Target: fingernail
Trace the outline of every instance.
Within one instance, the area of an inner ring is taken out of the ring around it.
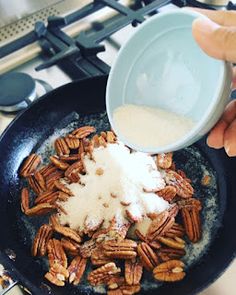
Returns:
[[[210,141],[208,137],[207,138],[206,143],[209,147],[213,148],[213,146],[212,146]]]
[[[235,155],[232,150],[231,147],[231,145],[229,141],[225,141],[224,143],[224,147],[226,152],[229,157],[235,156]]]
[[[225,150],[227,155],[230,156],[230,147],[226,145],[225,146]]]
[[[221,147],[218,147],[213,144],[212,143],[209,137],[209,135],[206,140],[206,144],[211,148],[218,149]]]
[[[209,135],[206,140],[207,145],[212,148],[213,146],[210,144]]]

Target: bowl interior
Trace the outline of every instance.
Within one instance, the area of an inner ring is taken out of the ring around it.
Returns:
[[[196,43],[192,35],[192,23],[195,18],[201,15],[192,11],[179,10],[160,14],[145,22],[136,32],[121,50],[109,76],[107,91],[107,111],[112,125],[113,125],[112,116],[114,109],[124,104],[133,104],[144,105],[154,107],[160,107],[189,117],[198,123],[209,111],[217,100],[221,91],[225,74],[223,62],[212,58],[206,55],[199,47]]]

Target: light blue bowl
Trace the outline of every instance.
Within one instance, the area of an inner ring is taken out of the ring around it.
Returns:
[[[221,115],[230,96],[231,88],[232,71],[229,63],[211,58],[199,48],[192,35],[192,22],[196,17],[205,17],[196,12],[178,9],[165,13],[158,14],[143,23],[121,49],[109,75],[106,94],[106,104],[108,116],[112,127],[117,134],[120,140],[135,150],[151,153],[159,153],[177,150],[190,145],[208,132],[214,125]],[[113,113],[115,109],[124,104],[131,104],[144,105],[152,107],[160,107],[189,117],[196,122],[192,130],[176,142],[165,146],[152,146],[145,148],[134,144],[120,134],[113,122]]]

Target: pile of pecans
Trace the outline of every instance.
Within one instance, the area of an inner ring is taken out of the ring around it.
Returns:
[[[92,286],[105,285],[109,295],[134,294],[141,290],[141,280],[144,269],[152,274],[157,281],[174,282],[184,279],[185,274],[184,270],[185,266],[181,259],[185,254],[185,242],[184,238],[188,238],[193,244],[201,240],[201,222],[200,218],[201,202],[193,197],[194,191],[190,181],[182,170],[177,170],[172,158],[172,153],[161,154],[156,156],[157,167],[163,171],[166,186],[161,190],[154,193],[163,198],[171,204],[170,209],[158,214],[154,213],[147,215],[150,219],[150,225],[145,235],[136,229],[135,231],[136,239],[134,240],[127,237],[130,227],[136,223],[132,216],[127,215],[127,222],[121,225],[113,217],[108,228],[104,228],[101,223],[97,228],[80,232],[74,230],[67,226],[61,226],[56,213],[61,212],[66,214],[65,210],[57,203],[65,201],[73,195],[61,179],[69,183],[79,182],[81,174],[86,174],[83,161],[85,155],[93,156],[93,149],[100,146],[106,147],[107,144],[116,144],[117,139],[112,131],[103,132],[88,139],[91,134],[95,132],[95,128],[90,126],[84,126],[63,137],[57,139],[54,143],[56,154],[50,157],[50,164],[41,167],[41,157],[36,154],[29,155],[22,165],[20,171],[20,176],[26,179],[27,185],[21,191],[21,208],[23,213],[29,216],[36,216],[50,214],[49,222],[40,227],[33,241],[32,256],[48,256],[49,269],[45,276],[48,281],[58,286],[64,286],[66,282],[78,286],[89,263],[94,269],[88,274],[87,279]],[[182,224],[176,222],[177,214],[181,215]]]

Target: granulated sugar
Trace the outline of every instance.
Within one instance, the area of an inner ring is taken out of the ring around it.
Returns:
[[[189,132],[194,126],[194,122],[189,118],[163,109],[127,104],[117,108],[113,113],[113,117],[115,126],[121,135],[125,138],[131,143],[135,144],[141,147],[154,147],[167,145],[176,142]]]
[[[165,185],[163,178],[157,168],[153,158],[143,153],[135,152],[131,153],[129,149],[120,143],[118,144],[108,144],[106,148],[103,147],[95,148],[93,152],[93,161],[87,157],[84,159],[84,163],[86,174],[81,176],[80,183],[73,183],[67,185],[74,195],[65,202],[61,203],[68,214],[59,216],[61,224],[67,224],[74,229],[82,229],[85,227],[94,227],[103,221],[103,226],[107,227],[114,216],[122,223],[126,220],[126,209],[136,218],[140,219],[148,213],[157,212],[161,212],[167,209],[170,205],[165,200],[157,196],[154,192],[163,188]]]

